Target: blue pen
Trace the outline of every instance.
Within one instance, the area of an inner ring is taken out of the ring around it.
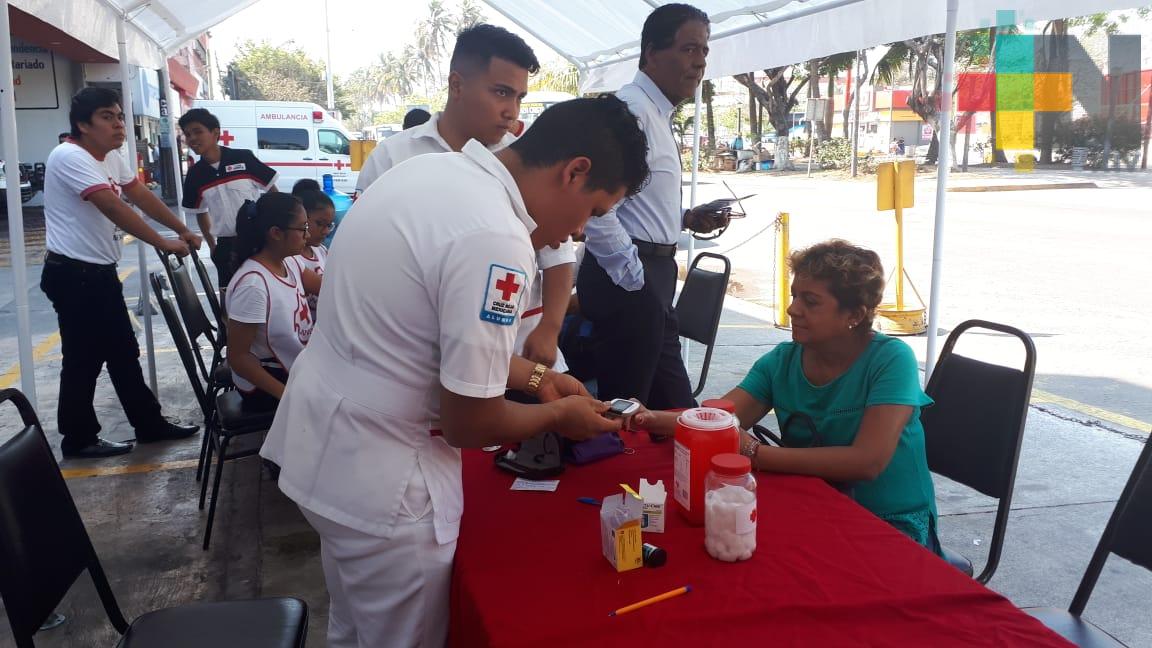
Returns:
[[[601,502],[595,498],[587,497],[578,497],[577,500],[578,502],[594,506],[600,506]]]

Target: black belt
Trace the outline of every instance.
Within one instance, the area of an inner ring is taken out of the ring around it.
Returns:
[[[641,256],[668,257],[675,257],[678,248],[676,244],[662,244],[654,243],[633,238],[632,241]]]
[[[116,263],[106,264],[97,264],[71,258],[51,251],[47,251],[45,261],[47,263],[70,266],[83,269],[104,270],[110,270],[114,272],[116,268]]]

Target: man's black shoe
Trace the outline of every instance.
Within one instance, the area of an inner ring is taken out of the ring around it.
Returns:
[[[199,430],[199,426],[195,425],[186,426],[173,423],[169,421],[165,421],[163,425],[156,429],[146,431],[137,429],[136,442],[143,444],[162,441],[176,440],[186,438],[196,434]]]
[[[133,448],[133,444],[125,442],[119,442],[109,441],[98,437],[94,443],[80,448],[72,449],[62,446],[62,453],[65,458],[105,458],[125,454],[131,452]]]

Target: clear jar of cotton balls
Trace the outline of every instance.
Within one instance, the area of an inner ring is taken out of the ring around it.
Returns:
[[[705,547],[710,556],[718,560],[732,562],[750,559],[755,550],[757,518],[756,509],[756,479],[751,473],[751,463],[748,457],[737,454],[726,453],[715,455],[711,461],[711,470],[705,479]]]

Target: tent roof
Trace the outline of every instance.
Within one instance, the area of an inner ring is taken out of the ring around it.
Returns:
[[[945,0],[773,0],[760,2],[739,0],[690,0],[692,4],[708,13],[713,26],[707,76],[713,78],[795,63],[833,54],[945,31]],[[644,19],[657,6],[667,3],[654,0],[585,0],[561,3],[536,0],[485,0],[494,8],[580,68],[582,91],[615,90],[635,76],[639,51],[639,41]],[[1004,11],[1016,11],[1016,24],[1137,6],[1138,0],[964,0],[958,11],[958,30],[993,26]]]
[[[128,16],[129,28],[126,32],[129,63],[148,69],[158,69],[164,66],[166,58],[190,40],[259,0],[66,0],[10,0],[11,5],[48,23],[113,59],[119,59],[116,35],[116,22],[123,16]]]

